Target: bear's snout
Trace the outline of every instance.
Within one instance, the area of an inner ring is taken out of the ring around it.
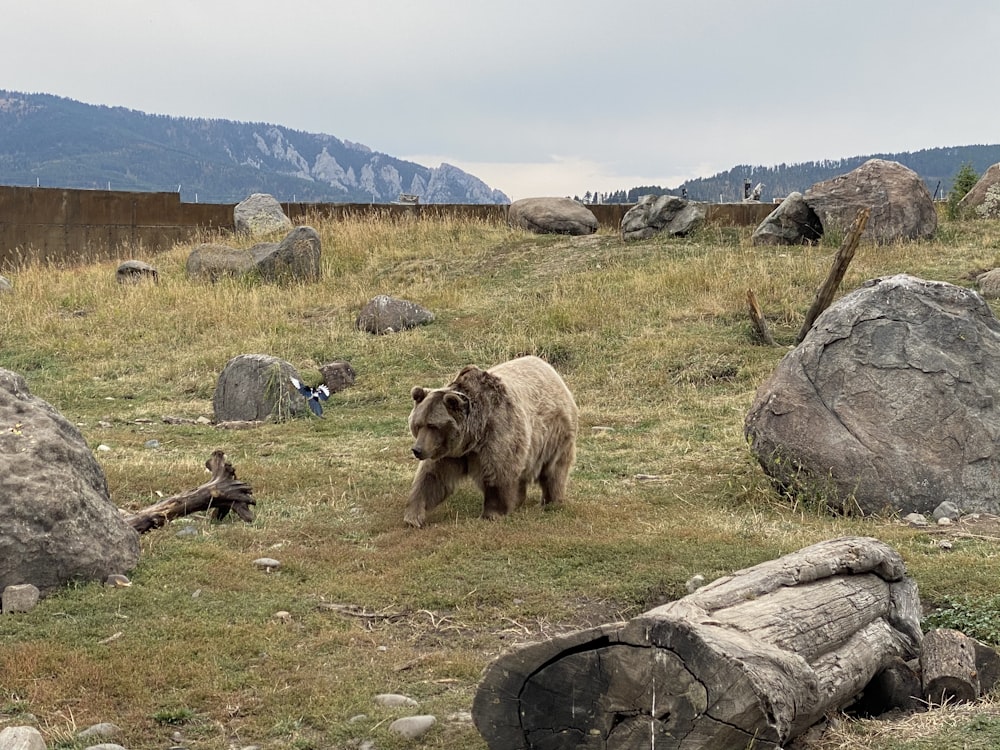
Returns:
[[[424,450],[418,445],[414,445],[411,450],[415,458],[419,460],[423,460],[424,456]]]

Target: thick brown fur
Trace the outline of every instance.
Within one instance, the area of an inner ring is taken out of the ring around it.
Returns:
[[[499,364],[486,371],[471,365],[462,369],[451,383],[441,389],[412,388],[413,407],[408,424],[415,441],[411,451],[420,461],[403,519],[411,526],[420,527],[426,523],[426,513],[446,499],[463,477],[470,477],[484,494],[483,518],[495,519],[506,515],[524,503],[529,483],[541,485],[543,506],[564,501],[568,476],[575,458],[575,445],[578,428],[578,410],[572,395],[557,371],[538,357],[525,356]]]

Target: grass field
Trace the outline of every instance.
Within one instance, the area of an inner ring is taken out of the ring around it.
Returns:
[[[1000,628],[1000,538],[961,538],[945,553],[934,536],[889,519],[828,516],[806,497],[793,501],[778,496],[745,447],[742,422],[757,388],[787,350],[755,344],[745,308],[746,289],[753,288],[780,344],[790,345],[838,247],[753,248],[747,230],[711,227],[688,239],[657,238],[627,245],[609,231],[583,238],[528,235],[499,225],[448,220],[326,222],[314,219],[323,243],[323,279],[315,284],[273,286],[249,282],[195,283],[185,277],[186,245],[152,257],[128,248],[121,255],[148,260],[161,272],[157,286],[118,287],[114,260],[73,269],[36,266],[5,272],[16,293],[0,297],[0,366],[23,374],[32,391],[79,425],[106,472],[114,503],[130,511],[201,484],[210,451],[222,448],[258,499],[254,524],[190,517],[145,535],[131,588],[109,589],[97,583],[68,586],[28,614],[0,617],[0,727],[35,722],[53,749],[83,747],[74,732],[101,720],[117,723],[130,750],[185,747],[344,748],[373,739],[379,748],[486,748],[466,719],[482,669],[512,645],[634,615],[685,593],[684,582],[697,573],[709,579],[845,533],[878,536],[899,549],[925,600],[982,637]],[[527,506],[498,524],[479,521],[480,497],[468,486],[432,514],[424,530],[403,527],[403,506],[415,468],[406,427],[412,385],[441,386],[465,364],[489,365],[525,352],[545,357],[563,374],[581,409],[581,433],[566,506],[543,512],[533,490]],[[261,352],[287,360],[315,383],[318,365],[342,358],[358,373],[355,386],[330,397],[322,420],[308,416],[241,432],[163,422],[163,416],[210,417],[216,378],[231,356]],[[969,271],[1000,265],[1000,223],[943,223],[935,240],[888,246],[861,245],[842,290],[871,277],[902,272],[969,286]],[[894,723],[845,721],[813,747],[892,750],[993,747],[1000,743],[1000,711],[988,702],[971,708],[935,711]],[[435,312],[435,324],[378,338],[353,329],[363,303],[379,293],[409,299]],[[390,720],[411,713],[434,713],[439,722],[416,744],[388,733]],[[419,701],[419,709],[380,709],[373,695],[400,692]],[[279,559],[283,567],[268,575],[251,565],[261,555]]]

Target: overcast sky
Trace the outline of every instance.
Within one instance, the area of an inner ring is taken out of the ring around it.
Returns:
[[[86,102],[170,115],[266,122],[334,136],[434,168],[444,161],[470,172],[513,198],[606,192],[643,185],[675,187],[686,179],[714,174],[740,164],[770,165],[938,147],[1000,142],[1000,105],[994,78],[1000,34],[1000,4],[994,0],[834,0],[634,0],[616,5],[605,0],[371,0],[302,2],[182,0],[27,0],[3,3],[0,30],[0,89],[59,95]]]

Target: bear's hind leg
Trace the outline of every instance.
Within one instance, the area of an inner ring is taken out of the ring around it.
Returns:
[[[518,506],[519,491],[516,485],[497,486],[493,485],[485,485],[483,489],[484,497],[484,506],[482,517],[487,520],[496,520],[507,515]]]
[[[538,481],[542,490],[542,505],[557,505],[563,502],[565,498],[568,476],[575,459],[575,447],[571,445],[568,449],[562,452],[542,468]]]
[[[426,519],[426,512],[431,510],[441,503],[451,494],[458,482],[465,474],[465,462],[457,459],[422,460],[413,482],[404,516],[405,523],[416,528],[422,527]]]

